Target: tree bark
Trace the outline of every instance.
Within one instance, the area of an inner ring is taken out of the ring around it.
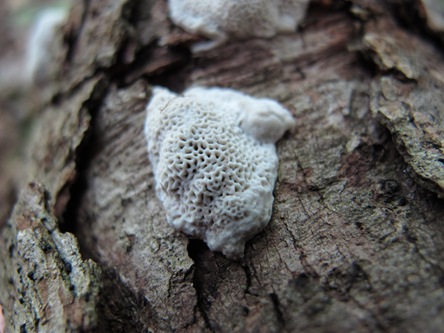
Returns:
[[[0,168],[3,200],[0,205],[1,233],[0,299],[8,332],[444,332],[444,104],[443,11],[439,1],[312,1],[303,25],[297,32],[266,39],[231,41],[211,50],[192,55],[189,45],[201,39],[173,26],[168,19],[165,0],[96,0],[75,3],[53,56],[55,79],[49,79],[33,89],[35,115],[27,138],[22,140],[23,153],[17,168]],[[231,87],[256,96],[275,98],[291,110],[298,125],[277,144],[280,162],[272,219],[267,228],[247,243],[244,260],[232,261],[168,226],[163,209],[154,192],[152,171],[142,130],[151,86],[160,84],[178,92],[193,85]],[[0,149],[5,152],[7,139],[0,135]]]

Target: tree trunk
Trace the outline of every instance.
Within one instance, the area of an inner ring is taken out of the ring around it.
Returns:
[[[52,58],[57,80],[48,79],[34,88],[32,126],[22,144],[24,153],[14,168],[0,168],[3,200],[0,207],[2,221],[0,291],[7,332],[440,332],[444,332],[444,105],[443,10],[441,1],[312,1],[302,27],[297,32],[266,39],[231,41],[209,51],[193,54],[189,46],[201,39],[173,26],[168,19],[166,1],[114,0],[76,1]],[[156,197],[142,128],[152,85],[162,85],[178,92],[193,85],[231,87],[253,95],[274,98],[291,110],[298,124],[277,144],[280,162],[272,219],[267,228],[247,243],[244,260],[232,261],[168,226],[161,204]],[[12,210],[11,195],[19,193],[9,220],[3,217]],[[2,143],[2,152],[12,148]]]

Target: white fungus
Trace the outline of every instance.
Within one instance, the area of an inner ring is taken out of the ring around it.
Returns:
[[[194,0],[169,0],[169,11],[171,20],[178,26],[191,33],[201,35],[215,41],[201,48],[207,49],[219,45],[229,38],[242,39],[254,37],[260,37],[269,38],[279,33],[283,33],[294,32],[298,24],[304,17],[310,0],[202,0],[198,1]]]
[[[243,257],[245,242],[263,229],[268,223],[272,214],[273,190],[277,176],[278,158],[274,144],[284,133],[294,125],[294,120],[288,111],[275,101],[251,97],[231,89],[215,88],[190,88],[180,96],[164,88],[153,88],[153,96],[147,107],[147,116],[145,124],[145,132],[156,185],[156,193],[166,211],[168,224],[195,238],[204,240],[212,251],[220,251],[229,258],[236,259]]]
[[[67,15],[67,9],[63,8],[49,8],[41,11],[32,28],[29,35],[27,45],[25,72],[30,82],[39,80],[45,78],[49,75],[50,68],[52,65],[51,51],[58,30],[60,30]]]

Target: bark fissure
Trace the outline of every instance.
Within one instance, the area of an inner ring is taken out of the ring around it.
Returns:
[[[274,293],[269,294],[273,304],[273,307],[276,317],[279,327],[279,330],[283,332],[287,332],[285,319],[284,316],[283,311],[282,313],[280,302],[278,297],[276,293],[272,292]]]
[[[96,121],[97,117],[97,113],[103,102],[106,94],[109,88],[107,84],[103,84],[94,94],[91,99],[83,103],[82,108],[84,108],[90,117],[90,123],[86,133],[75,153],[74,159],[76,167],[76,174],[75,181],[68,186],[65,190],[70,192],[70,198],[63,211],[62,218],[61,231],[66,232],[70,232],[77,236],[79,235],[77,231],[80,205],[82,196],[88,188],[88,184],[86,175],[95,152],[97,140],[97,126]],[[83,257],[91,258],[91,254],[83,247],[82,238],[78,237],[80,249]]]
[[[205,323],[206,327],[210,332],[215,333],[216,331],[213,326],[213,324],[207,312],[208,306],[212,306],[208,302],[206,293],[204,289],[203,282],[205,278],[203,274],[204,266],[202,266],[201,251],[208,251],[208,249],[202,241],[198,240],[193,240],[189,240],[187,248],[189,257],[193,260],[194,264],[194,272],[192,282],[195,293],[197,300],[196,307],[203,318]]]
[[[315,270],[310,265],[307,261],[303,249],[298,247],[296,238],[289,228],[287,224],[284,220],[281,220],[284,227],[291,239],[292,243],[292,245],[296,253],[299,253],[299,257],[298,257],[304,269],[304,274],[311,277],[316,278],[317,274]],[[290,268],[288,270],[291,272]],[[306,211],[307,215],[309,214]]]
[[[250,289],[252,285],[252,274],[248,263],[243,263],[241,266],[245,273],[246,280],[245,293],[246,294],[248,294],[256,297],[260,296],[258,294],[251,291]]]
[[[74,28],[73,26],[74,31],[70,31],[69,34],[65,40],[67,43],[66,61],[69,63],[72,59],[74,55],[78,40],[79,39],[85,24],[89,10],[90,0],[83,0],[83,5],[79,26],[78,26]]]

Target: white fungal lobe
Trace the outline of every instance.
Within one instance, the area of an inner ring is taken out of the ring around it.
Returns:
[[[26,57],[26,66],[25,71],[29,81],[36,81],[48,77],[51,65],[53,60],[51,56],[51,52],[56,35],[58,30],[60,30],[68,12],[67,9],[59,8],[51,8],[41,11],[32,28],[28,39]]]
[[[229,89],[215,88],[191,88],[182,95],[177,95],[163,88],[154,88],[152,98],[148,105],[145,132],[156,184],[156,192],[166,211],[168,223],[177,229],[193,237],[204,240],[212,251],[220,251],[229,258],[237,259],[243,256],[245,242],[264,228],[270,220],[273,201],[273,190],[277,175],[278,159],[274,143],[295,123],[289,112],[276,102],[268,99],[258,99]]]
[[[294,32],[298,24],[305,15],[309,0],[202,0],[198,1],[194,0],[169,0],[170,17],[175,24],[192,33],[202,35],[209,38],[218,40],[220,42],[229,38],[270,37],[282,32]]]

